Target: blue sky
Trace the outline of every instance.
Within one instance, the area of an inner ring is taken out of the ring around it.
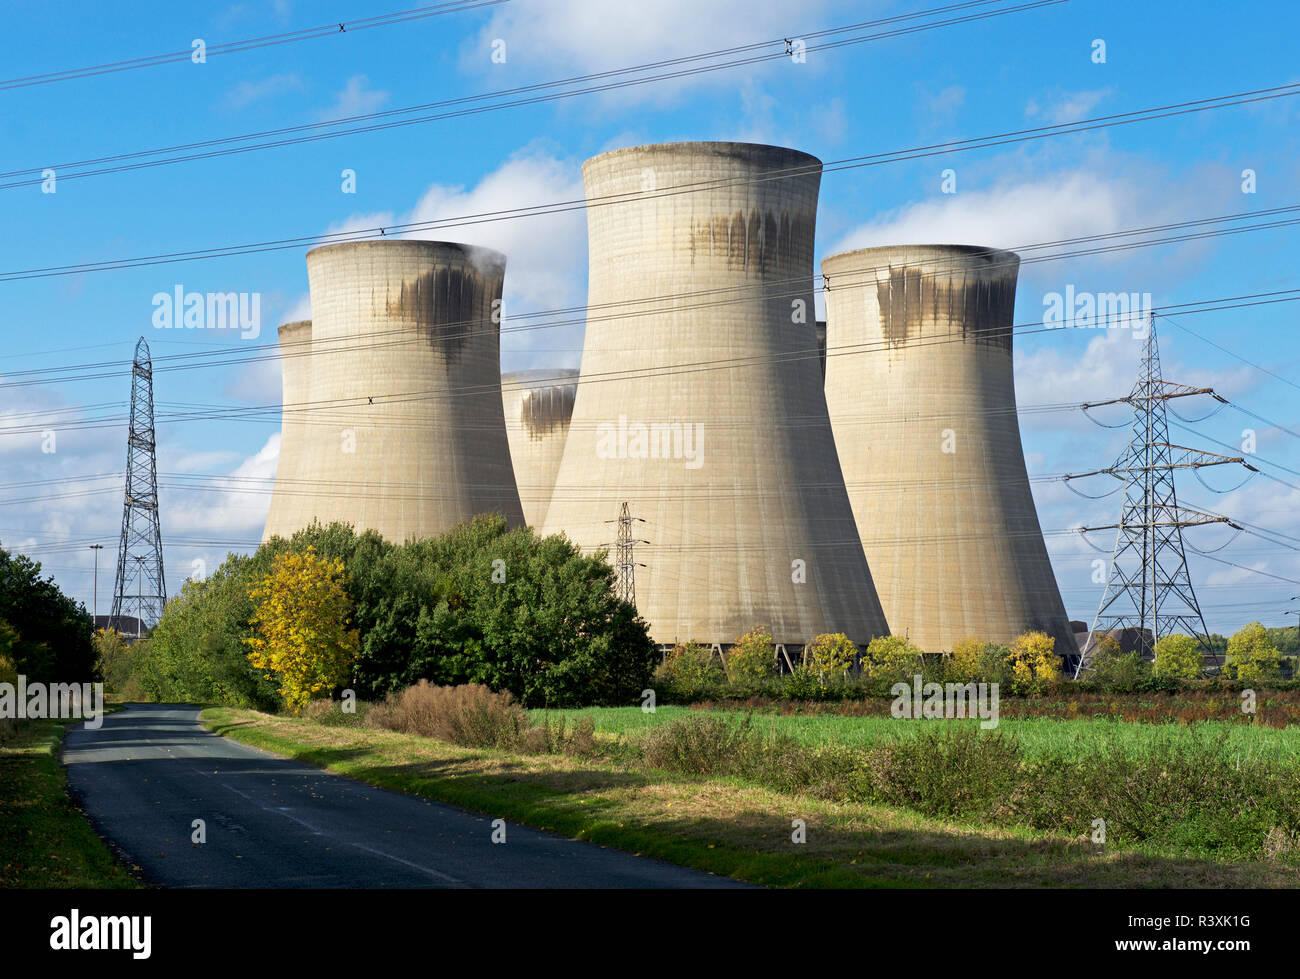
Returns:
[[[806,64],[776,62],[560,101],[170,166],[58,181],[54,195],[32,186],[0,190],[0,273],[298,236],[580,198],[582,160],[616,146],[681,139],[728,139],[785,144],[833,160],[1299,82],[1294,53],[1300,11],[1283,1],[1235,4],[1071,2],[810,55]],[[425,103],[813,31],[939,5],[938,0],[904,3],[644,0],[623,6],[584,0],[516,0],[484,9],[188,62],[0,92],[0,144],[6,173],[76,161]],[[278,404],[278,362],[250,349],[274,341],[276,324],[307,315],[305,247],[211,260],[4,282],[0,366],[0,543],[40,558],[66,589],[91,603],[90,542],[101,541],[100,608],[106,612],[120,518],[120,476],[125,459],[124,376],[13,387],[14,371],[129,360],[137,336],[146,335],[156,358],[227,349],[227,366],[157,372],[154,386],[160,417],[210,406]],[[1125,127],[824,175],[818,227],[818,258],[857,245],[941,241],[1011,247],[1300,202],[1300,96]],[[11,78],[247,38],[400,10],[404,3],[253,1],[18,6],[0,42],[0,77]],[[1300,488],[1300,431],[1300,389],[1265,372],[1297,377],[1296,302],[1187,316],[1160,324],[1166,377],[1215,388],[1269,424],[1230,408],[1170,433],[1175,441],[1239,455],[1244,429],[1254,429],[1259,468]],[[161,422],[159,435],[166,569],[171,588],[260,537],[278,445],[278,416]],[[1038,321],[1051,291],[1149,292],[1157,305],[1300,287],[1295,228],[1279,229],[1025,267],[1021,277],[1016,322]],[[574,212],[437,232],[507,252],[507,311],[547,310],[585,302],[585,218]],[[1118,397],[1130,389],[1141,346],[1124,330],[1067,330],[1017,338],[1017,388],[1020,407]],[[1276,625],[1300,583],[1300,552],[1244,533],[1211,559],[1192,554],[1194,578],[1212,630],[1229,631],[1254,618]],[[1096,553],[1069,528],[1115,521],[1119,498],[1089,502],[1048,478],[1033,488],[1069,614],[1090,621],[1102,589],[1091,580]],[[1070,410],[1021,415],[1030,475],[1051,475],[1108,465],[1126,438]],[[154,330],[152,296],[180,285],[188,291],[260,293],[263,334]],[[1216,494],[1189,476],[1179,485],[1183,500],[1295,537],[1300,490],[1258,476],[1234,493]],[[506,337],[504,368],[577,366],[582,329],[569,327]],[[1218,526],[1191,532],[1190,542],[1209,551],[1230,536]],[[1236,469],[1203,474],[1217,490],[1239,483]],[[955,170],[957,193],[941,194],[942,170]],[[55,452],[42,452],[42,428],[56,428]],[[343,170],[356,171],[356,194],[341,192]],[[1209,412],[1209,403],[1178,407],[1191,420]],[[1256,193],[1242,193],[1244,169],[1256,172]],[[493,40],[505,40],[506,62],[492,62]],[[1095,39],[1105,41],[1105,63],[1092,60]]]

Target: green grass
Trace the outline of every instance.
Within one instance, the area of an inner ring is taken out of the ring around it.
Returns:
[[[1098,848],[1084,838],[1011,826],[974,826],[928,817],[909,810],[781,792],[734,777],[679,774],[622,763],[615,757],[523,755],[497,750],[461,747],[411,734],[363,728],[347,728],[229,708],[208,708],[202,719],[217,733],[383,787],[453,804],[581,839],[765,885],[787,887],[986,887],[990,886],[1157,887],[1285,887],[1295,869],[1258,860],[1223,859],[1155,845]],[[611,725],[644,726],[687,713],[671,709],[638,719],[629,712],[583,711]],[[795,846],[790,839],[792,817],[807,821],[808,843]]]
[[[113,855],[69,797],[64,771],[57,754],[68,721],[26,721],[13,739],[0,744],[0,888],[131,888],[140,886]]]
[[[1278,728],[1209,721],[1186,725],[1168,724],[1138,724],[1108,719],[1076,719],[1033,718],[1000,720],[997,731],[1015,735],[1027,757],[1053,755],[1079,761],[1106,745],[1121,744],[1126,756],[1137,759],[1162,742],[1221,744],[1220,753],[1237,761],[1262,760],[1274,765],[1300,765],[1300,727]],[[910,737],[922,731],[947,726],[979,726],[979,720],[901,720],[890,717],[823,714],[788,715],[756,711],[752,718],[755,729],[765,732],[784,733],[806,744],[839,743],[860,748],[883,740]],[[662,706],[652,714],[643,712],[640,707],[594,708],[530,712],[535,721],[545,716],[570,721],[583,716],[592,717],[598,733],[630,734],[699,712],[686,707]],[[739,711],[710,712],[734,719],[744,715]]]

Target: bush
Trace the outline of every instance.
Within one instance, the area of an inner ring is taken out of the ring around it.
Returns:
[[[806,650],[808,665],[823,686],[843,680],[851,668],[858,651],[856,646],[843,632],[834,634],[822,634],[815,637]]]
[[[1113,637],[1107,636],[1102,639],[1092,659],[1090,671],[1087,675],[1089,681],[1103,689],[1118,692],[1133,692],[1145,688],[1152,672],[1151,666],[1145,662],[1137,651],[1123,653],[1120,645]]]
[[[899,682],[910,682],[913,677],[925,673],[924,654],[906,638],[897,636],[884,636],[871,640],[863,657],[863,671],[866,676],[881,685]]]
[[[694,641],[674,646],[665,659],[656,669],[652,678],[652,683],[663,699],[687,702],[709,696],[725,685],[726,675],[720,663],[715,659],[711,650]]]
[[[680,773],[706,775],[736,773],[744,767],[746,756],[758,746],[760,739],[753,730],[748,716],[734,726],[726,718],[706,716],[686,718],[651,728],[641,744],[646,763],[652,767]]]
[[[85,682],[94,680],[95,653],[92,644],[93,622],[85,607],[62,592],[51,577],[41,577],[41,565],[20,554],[14,555],[0,547],[0,623],[5,624],[2,653],[13,662],[16,672],[25,676],[29,682]]]
[[[1156,641],[1153,670],[1156,675],[1181,680],[1193,680],[1201,675],[1203,667],[1203,659],[1200,642],[1189,636],[1178,634],[1169,634]]]
[[[1051,636],[1041,631],[1029,631],[1015,638],[1011,646],[1011,674],[1017,692],[1036,694],[1044,691],[1060,678],[1060,660],[1055,651],[1055,643]]]
[[[1228,664],[1238,679],[1250,681],[1276,681],[1281,677],[1282,659],[1272,638],[1262,624],[1255,622],[1245,626],[1230,638],[1227,646]]]
[[[1003,798],[1011,794],[1019,779],[1019,746],[1014,736],[1005,736],[1000,732],[983,733],[971,727],[953,727],[928,730],[879,746],[869,753],[870,791],[875,800],[886,804],[906,806],[931,816],[977,817],[990,813]]]
[[[957,643],[950,654],[945,657],[944,668],[944,679],[953,682],[983,682],[1007,685],[1012,680],[1010,664],[1011,653],[1008,648],[997,643],[966,639]]]
[[[145,648],[143,644],[131,645],[114,629],[100,629],[95,632],[92,641],[96,656],[96,672],[104,681],[106,692],[126,701],[138,701],[147,699],[147,695],[138,677],[137,653]]]
[[[355,701],[349,710],[345,710],[342,700],[319,699],[309,702],[304,708],[301,716],[311,721],[330,727],[358,728],[367,726],[364,720],[376,705],[365,701]]]
[[[756,682],[775,675],[777,666],[772,636],[769,630],[763,627],[756,627],[737,639],[726,657],[725,666],[728,679],[733,683]]]
[[[468,747],[497,748],[510,749],[520,744],[523,733],[530,725],[527,715],[509,692],[493,692],[484,685],[436,686],[422,679],[418,684],[388,696],[367,714],[365,724],[369,726],[429,737]]]

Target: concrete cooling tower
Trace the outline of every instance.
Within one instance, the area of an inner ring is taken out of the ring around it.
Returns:
[[[263,536],[263,542],[276,535],[288,537],[297,529],[291,523],[296,517],[297,500],[293,500],[302,479],[302,457],[310,435],[303,423],[304,412],[310,401],[311,363],[311,320],[282,324],[278,331],[279,347],[282,376],[282,424],[276,476]]]
[[[658,643],[690,640],[729,643],[753,626],[768,626],[776,643],[800,645],[822,632],[843,632],[859,643],[888,631],[856,533],[822,394],[812,318],[812,252],[821,163],[805,154],[778,147],[727,143],[680,143],[629,148],[590,158],[583,167],[589,229],[589,312],[577,395],[561,465],[544,528],[591,549],[617,541],[621,504],[628,503],[636,546],[635,601]]]
[[[501,379],[506,431],[525,521],[530,526],[540,529],[543,525],[563,453],[576,393],[578,373],[577,369],[540,369],[503,374]]]
[[[828,327],[827,403],[861,538],[891,628],[931,652],[947,651],[964,638],[1004,642],[1027,630],[1042,630],[1055,637],[1059,654],[1075,652],[1071,630],[1044,543],[1027,476],[1017,418],[1012,361],[1012,321],[1019,257],[1012,253],[967,246],[899,246],[837,254],[824,261]]]
[[[502,408],[499,362],[499,326],[493,319],[502,291],[505,260],[499,253],[454,243],[398,240],[342,243],[315,248],[307,254],[313,316],[310,409],[302,414],[306,441],[298,464],[302,482],[286,493],[277,528],[282,534],[316,521],[344,521],[397,541],[440,534],[480,513],[501,512],[511,526],[523,526],[523,517],[510,458]]]

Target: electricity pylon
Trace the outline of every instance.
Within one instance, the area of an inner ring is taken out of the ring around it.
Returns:
[[[622,600],[635,606],[635,568],[645,564],[638,565],[634,558],[634,546],[639,543],[649,544],[649,541],[632,538],[632,526],[634,522],[645,522],[644,518],[631,517],[628,502],[622,502],[620,516],[617,520],[608,520],[604,522],[619,524],[618,537],[615,543],[615,557],[614,566],[617,572],[616,594]]]
[[[1085,405],[1084,409],[1123,402],[1134,408],[1130,445],[1118,461],[1107,469],[1067,476],[1066,480],[1106,474],[1124,482],[1124,499],[1118,524],[1081,528],[1081,532],[1115,529],[1116,536],[1106,588],[1075,671],[1075,677],[1089,665],[1099,643],[1093,638],[1102,630],[1136,628],[1143,656],[1154,656],[1154,643],[1164,635],[1179,632],[1195,637],[1217,663],[1187,567],[1182,532],[1185,527],[1222,523],[1241,530],[1231,519],[1178,505],[1173,472],[1239,462],[1252,472],[1256,470],[1241,457],[1228,457],[1169,443],[1166,403],[1175,398],[1205,395],[1224,401],[1212,388],[1195,388],[1162,379],[1154,314],[1149,314],[1146,347],[1137,382],[1128,397]]]
[[[121,632],[122,617],[135,601],[137,620],[136,638],[142,635],[146,618],[156,624],[161,616],[166,599],[159,517],[151,358],[146,340],[141,336],[136,346],[132,369],[132,390],[128,440],[123,519],[117,562],[111,622]],[[128,565],[131,559],[136,562],[134,583]]]

